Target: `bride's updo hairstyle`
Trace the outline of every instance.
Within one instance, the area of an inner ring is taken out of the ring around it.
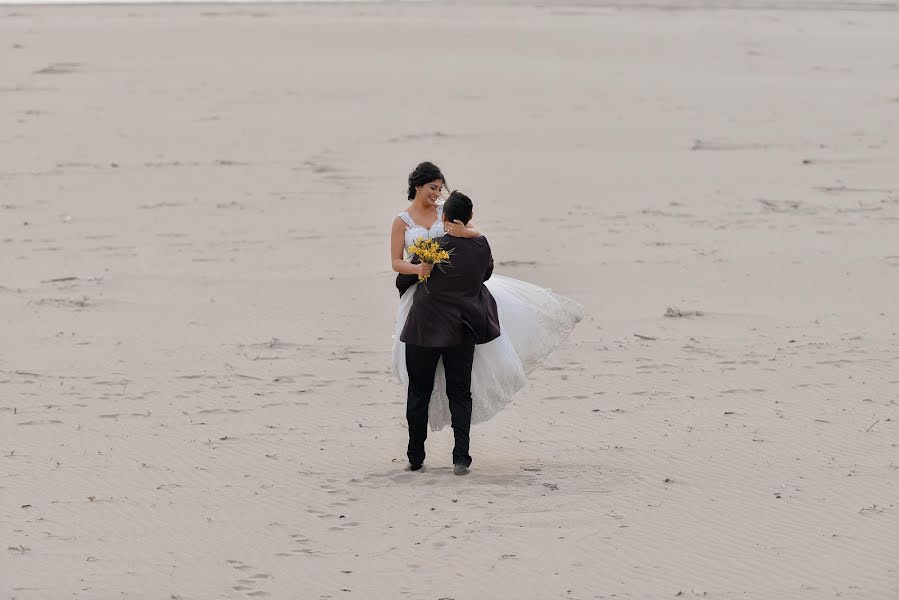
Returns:
[[[471,220],[473,212],[473,204],[470,198],[461,192],[457,191],[453,191],[443,205],[443,213],[446,220],[452,222],[457,220],[466,225]]]
[[[439,168],[431,162],[422,162],[408,175],[408,200],[411,201],[415,198],[416,192],[416,187],[423,186],[428,183],[437,180],[441,180],[445,183],[445,179]]]

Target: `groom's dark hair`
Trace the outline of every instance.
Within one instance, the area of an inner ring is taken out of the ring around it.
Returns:
[[[459,219],[465,225],[471,220],[473,212],[473,204],[470,198],[461,192],[457,191],[453,191],[445,202],[443,208],[445,218],[451,222]]]

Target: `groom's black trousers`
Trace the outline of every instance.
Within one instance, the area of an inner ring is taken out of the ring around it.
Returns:
[[[409,430],[409,442],[407,454],[410,464],[419,465],[424,462],[428,425],[428,408],[435,381],[435,374],[439,359],[443,358],[447,393],[455,442],[453,453],[453,463],[469,466],[472,461],[469,450],[472,405],[471,386],[471,373],[474,351],[474,342],[442,349],[405,344],[406,365],[409,378],[406,413]]]

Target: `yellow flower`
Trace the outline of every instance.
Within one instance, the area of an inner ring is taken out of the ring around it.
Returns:
[[[407,248],[407,252],[412,256],[417,256],[422,263],[435,265],[444,264],[450,264],[450,259],[451,251],[443,249],[437,241],[433,239],[426,239],[422,237],[415,240],[414,244]],[[426,282],[427,277],[419,276],[419,282]]]

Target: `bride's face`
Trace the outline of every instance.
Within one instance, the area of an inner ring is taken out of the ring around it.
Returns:
[[[437,179],[417,188],[416,200],[430,206],[436,205],[437,200],[439,199],[444,182],[439,179]]]

